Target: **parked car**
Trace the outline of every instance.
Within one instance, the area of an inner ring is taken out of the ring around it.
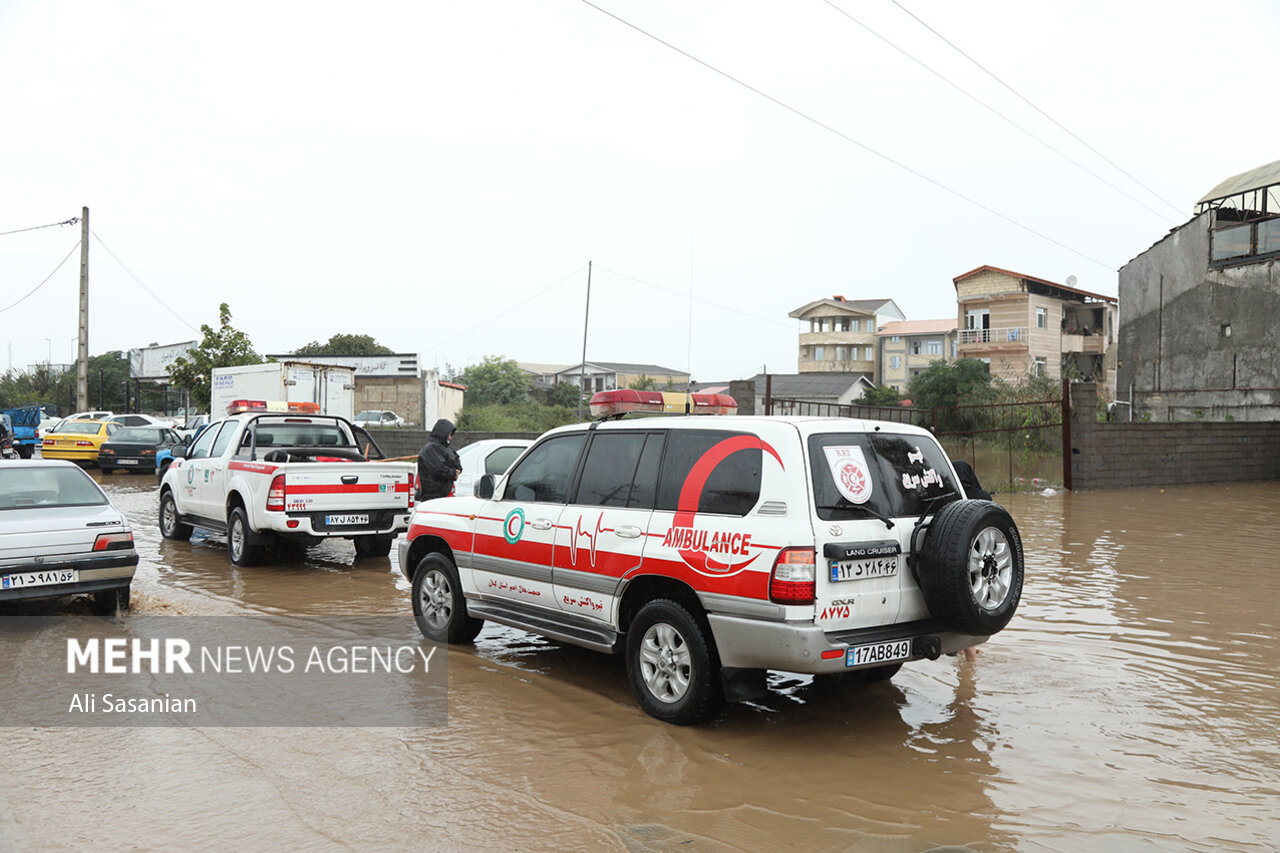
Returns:
[[[210,415],[206,413],[192,415],[183,422],[181,426],[176,427],[177,431],[182,438],[188,440],[192,440],[199,431],[210,422]]]
[[[97,456],[98,466],[104,475],[118,468],[149,473],[155,470],[157,452],[163,449],[171,449],[182,441],[176,430],[169,427],[147,426],[122,427],[102,445]]]
[[[95,611],[105,614],[129,608],[130,584],[139,560],[130,525],[92,478],[72,462],[40,459],[0,463],[0,601],[92,593]]]
[[[511,465],[533,442],[525,439],[485,439],[469,444],[457,451],[462,465],[462,472],[455,482],[454,495],[473,495],[475,483],[485,474],[502,475]]]
[[[41,444],[41,457],[48,459],[61,459],[75,461],[97,462],[99,450],[104,442],[122,428],[119,424],[107,421],[80,419],[67,421],[43,438]]]
[[[147,426],[173,428],[173,421],[141,413],[131,413],[110,416],[107,420],[128,427],[143,427]]]
[[[50,427],[50,431],[55,431],[65,424],[75,420],[106,420],[114,415],[113,411],[105,410],[91,410],[89,411],[79,412],[73,413],[60,419]]]
[[[1010,513],[992,501],[972,498],[936,437],[916,426],[845,418],[695,416],[611,421],[560,427],[539,438],[502,477],[483,475],[473,494],[418,502],[399,551],[399,565],[412,584],[412,612],[423,635],[436,642],[471,643],[486,620],[621,657],[640,708],[662,721],[688,725],[712,719],[726,701],[755,699],[766,693],[768,669],[865,683],[890,679],[905,662],[936,658],[981,644],[1008,624],[1019,604],[1024,572],[1022,541]]]
[[[185,453],[187,448],[192,446],[209,425],[207,422],[196,428],[190,436],[182,436],[179,430],[180,441],[175,445],[157,450],[155,457],[155,471],[157,482],[161,482],[170,465],[174,460],[174,452]]]
[[[384,410],[366,410],[358,413],[353,420],[353,423],[366,428],[373,427],[401,427],[409,425],[404,419],[392,411]]]

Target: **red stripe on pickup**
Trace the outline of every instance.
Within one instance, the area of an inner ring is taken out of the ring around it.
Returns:
[[[287,487],[287,492],[290,496],[310,494],[333,494],[380,493],[379,483],[355,484],[348,485],[340,484],[297,485],[289,483]],[[407,493],[409,489],[408,483],[395,483],[393,492],[398,493]]]
[[[240,470],[258,473],[269,474],[273,473],[277,470],[277,466],[263,463],[236,461],[231,461],[227,467],[231,470]]]

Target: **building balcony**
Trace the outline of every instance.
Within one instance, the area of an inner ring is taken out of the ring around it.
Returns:
[[[1105,337],[1098,335],[1063,334],[1062,339],[1062,353],[1070,353],[1105,354],[1107,344]]]
[[[1028,350],[1030,341],[1028,327],[1006,327],[1002,328],[976,329],[959,329],[958,348],[961,356],[980,351],[1001,351]]]

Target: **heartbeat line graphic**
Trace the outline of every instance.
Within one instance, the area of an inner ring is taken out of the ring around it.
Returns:
[[[596,558],[598,537],[602,529],[602,512],[597,518],[594,530],[582,528],[582,517],[580,516],[575,525],[575,530],[570,542],[570,550],[571,564],[576,567],[579,539],[585,536],[590,542],[590,549],[589,553],[590,565],[594,568],[596,564]]]

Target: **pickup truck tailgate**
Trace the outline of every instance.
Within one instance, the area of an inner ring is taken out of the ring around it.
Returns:
[[[304,466],[289,465],[285,473],[285,502],[287,515],[306,514],[319,522],[318,527],[361,525],[359,521],[336,518],[343,515],[364,514],[373,511],[408,512],[413,467],[406,463],[339,463],[312,464]]]

